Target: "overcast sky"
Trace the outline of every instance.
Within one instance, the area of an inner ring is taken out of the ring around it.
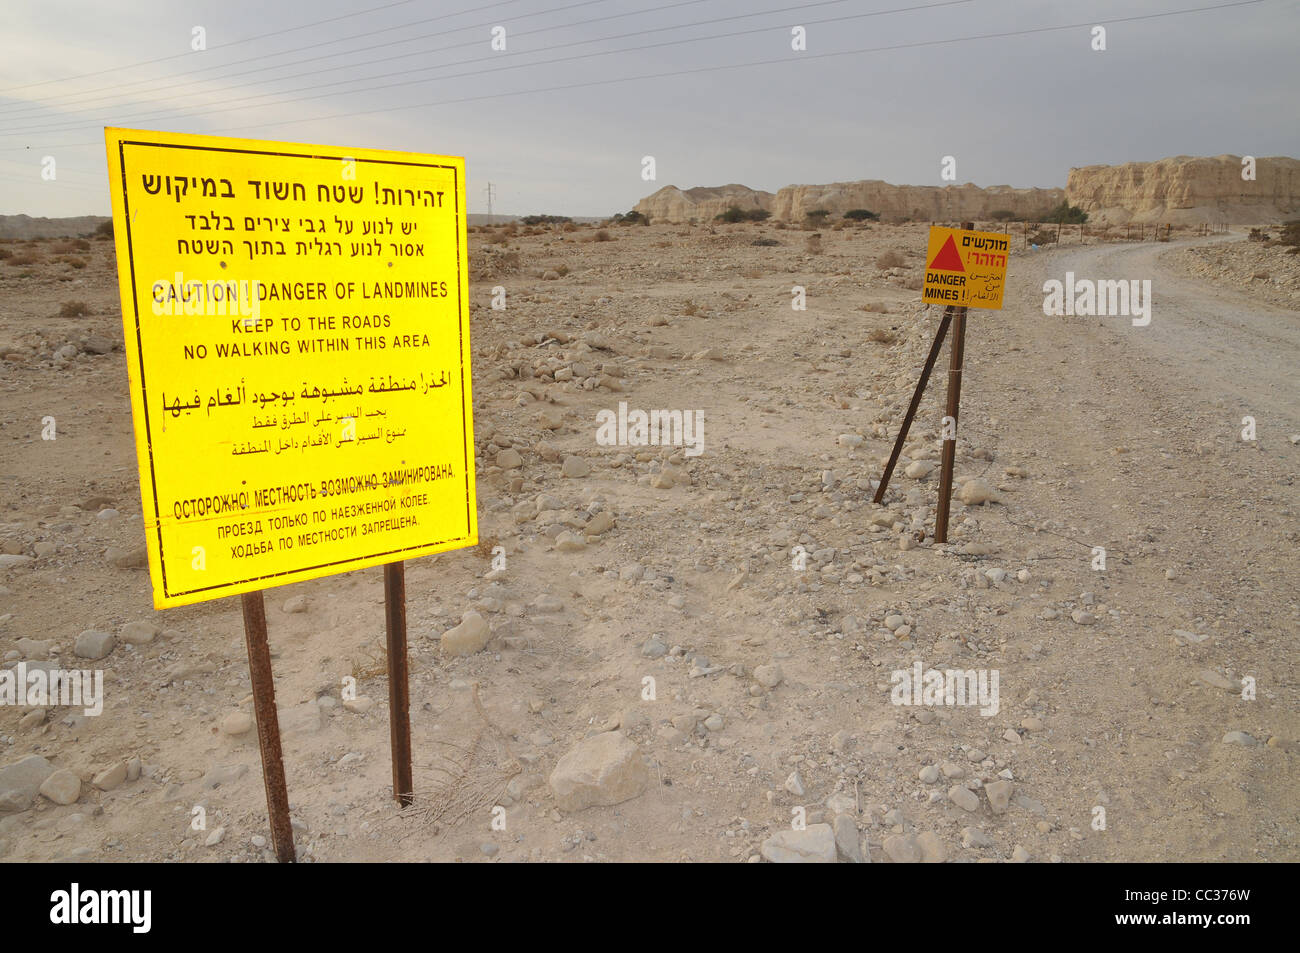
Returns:
[[[106,125],[466,156],[471,212],[487,211],[486,184],[495,184],[495,212],[609,215],[661,187],[738,183],[772,191],[789,184],[871,179],[939,186],[942,157],[955,156],[958,182],[1061,188],[1070,167],[1196,154],[1300,155],[1300,0],[1272,0],[1131,22],[1119,18],[1224,5],[1233,0],[802,0],[512,0],[485,4],[463,0],[294,0],[5,0],[0,51],[0,213],[55,216],[109,213],[102,127]],[[1091,24],[1106,24],[1106,51],[1093,52]],[[791,50],[794,25],[805,25],[807,51]],[[641,158],[655,156],[657,180],[643,181]],[[506,51],[492,50],[492,27],[505,29]],[[207,50],[191,51],[195,26],[205,30]],[[40,177],[45,156],[55,157],[55,180]],[[918,46],[929,41],[1018,32],[1011,35]]]

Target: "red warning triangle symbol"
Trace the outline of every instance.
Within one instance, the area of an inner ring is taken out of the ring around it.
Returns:
[[[945,243],[929,266],[930,270],[939,270],[959,272],[964,272],[964,266],[962,260],[955,244],[953,237],[950,233]]]

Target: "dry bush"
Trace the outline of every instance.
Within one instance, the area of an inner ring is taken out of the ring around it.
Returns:
[[[569,267],[565,264],[561,263],[554,268],[553,270],[562,277],[567,276],[570,272]]]
[[[521,263],[520,254],[516,251],[508,251],[492,249],[484,249],[482,254],[471,258],[471,277],[476,280],[492,279],[516,274],[519,270]]]
[[[878,269],[885,270],[904,266],[904,258],[897,250],[890,250],[877,257],[875,264]]]
[[[807,236],[805,243],[805,248],[808,253],[813,254],[820,254],[823,250],[820,233],[814,233]]]
[[[688,316],[694,316],[698,314],[700,310],[700,307],[689,299],[683,306],[682,314]]]
[[[893,343],[897,339],[895,333],[889,329],[877,328],[869,332],[867,336],[867,340],[874,343],[887,344]]]
[[[913,276],[904,281],[902,286],[907,290],[916,291],[922,290],[923,286],[923,279],[919,276]]]
[[[4,260],[9,259],[13,256],[13,252],[9,249],[5,248],[0,248],[0,260]]]
[[[668,241],[659,241],[652,244],[654,248],[671,248],[672,243]]]
[[[560,230],[566,233],[570,233],[578,230],[579,226],[572,222],[564,222]]]
[[[76,251],[77,247],[75,243],[71,241],[58,241],[50,245],[49,249],[51,253],[58,255],[67,254]]]
[[[598,229],[593,236],[593,241],[598,242],[605,242],[613,240],[610,234],[606,229]]]
[[[1270,278],[1270,273],[1262,270],[1258,270],[1253,273],[1252,277],[1255,279],[1259,279],[1266,280]]]
[[[861,305],[859,309],[865,312],[874,313],[889,313],[889,309],[887,305],[879,302],[872,302]]]
[[[744,278],[756,279],[764,277],[764,272],[758,269],[751,269],[741,273]]]
[[[778,221],[773,224],[773,228],[777,230],[783,230],[787,227],[784,222]]]
[[[27,251],[14,255],[10,259],[10,264],[18,266],[21,265],[30,265],[37,264],[43,261],[43,258],[33,252]]]
[[[72,267],[74,269],[84,269],[88,263],[83,259],[72,257],[66,257],[61,260]]]
[[[82,301],[67,301],[62,304],[59,313],[59,317],[69,318],[85,316],[90,313],[91,310],[88,304]]]

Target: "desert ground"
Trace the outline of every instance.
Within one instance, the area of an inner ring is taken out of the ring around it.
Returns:
[[[407,563],[416,804],[402,812],[392,800],[381,571],[364,570],[265,592],[297,852],[301,861],[727,861],[800,858],[825,846],[786,834],[801,813],[810,830],[832,825],[835,858],[879,862],[1300,861],[1299,587],[1300,257],[1229,234],[1024,248],[1016,226],[1004,310],[969,315],[950,544],[933,542],[947,354],[942,356],[883,505],[870,501],[941,314],[919,303],[927,224],[808,229],[763,224],[477,228],[470,237],[480,546]],[[0,858],[6,861],[272,861],[238,597],[156,613],[139,556],[143,532],[112,241],[1,242],[0,279],[0,653],[7,666],[44,659],[105,670],[104,714],[0,706],[0,771],[35,754],[79,777],[65,805],[34,791],[0,808]],[[1065,275],[1152,280],[1152,320],[1044,316],[1042,283]],[[644,772],[608,779],[627,799],[575,808],[551,784],[558,762],[591,736],[613,735]],[[891,672],[931,667],[998,671],[1000,708],[893,705]],[[703,449],[598,445],[597,413],[620,405],[702,413]],[[471,611],[491,628],[486,650],[457,657],[440,642]],[[116,647],[97,663],[75,656],[86,630],[116,635]],[[807,310],[791,309],[793,286],[806,288]],[[343,698],[344,677],[358,678],[360,699]],[[42,439],[43,418],[55,418],[57,439]]]

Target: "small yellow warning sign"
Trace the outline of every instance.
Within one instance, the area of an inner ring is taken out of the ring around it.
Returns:
[[[994,310],[1001,310],[1010,240],[1009,234],[982,232],[934,226],[930,231],[922,293],[923,301],[928,303]]]
[[[156,608],[187,604],[477,544],[472,416],[464,162],[462,158],[109,128],[106,137],[123,322],[150,569]]]

